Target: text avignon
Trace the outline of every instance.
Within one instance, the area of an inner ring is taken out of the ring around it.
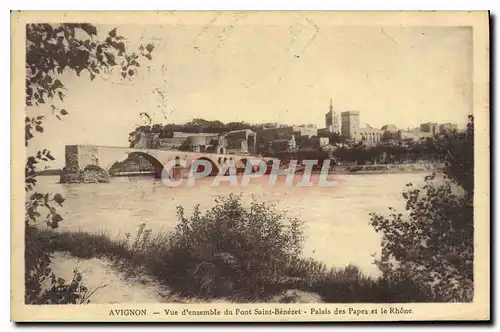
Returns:
[[[147,310],[145,309],[111,309],[109,313],[109,316],[146,316],[147,314]]]

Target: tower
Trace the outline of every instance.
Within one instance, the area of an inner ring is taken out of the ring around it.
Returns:
[[[356,137],[359,133],[359,111],[347,111],[341,113],[342,122],[341,126],[342,130],[341,134],[349,139],[355,139]]]
[[[333,109],[332,99],[330,99],[330,105],[329,110],[325,115],[325,122],[326,128],[329,132],[334,133],[340,133],[340,122],[339,115]]]

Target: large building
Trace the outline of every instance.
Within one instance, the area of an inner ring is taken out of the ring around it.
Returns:
[[[415,129],[405,130],[401,130],[399,134],[399,138],[402,140],[411,141],[415,141],[415,142],[424,140],[428,138],[431,138],[435,135],[431,132],[428,132],[422,131],[417,128]]]
[[[357,111],[346,111],[341,113],[341,134],[348,139],[354,139],[354,137],[359,131],[360,126],[359,121],[359,114],[361,114]]]
[[[243,129],[241,130],[237,130],[231,131],[225,134],[225,138],[227,142],[227,149],[228,153],[234,152],[236,153],[240,152],[245,153],[255,153],[257,149],[257,136],[255,132],[249,129]]]
[[[439,125],[439,131],[440,133],[444,133],[453,131],[457,131],[458,129],[458,128],[457,124],[451,123],[444,123]]]
[[[318,135],[318,130],[316,125],[310,124],[309,125],[287,126],[273,128],[269,128],[263,129],[258,133],[259,137],[258,140],[260,149],[266,149],[270,143],[276,140],[286,140],[291,142],[292,137],[294,140],[296,135],[303,137],[310,138]]]
[[[361,128],[359,119],[360,113],[359,111],[347,111],[341,113],[341,134],[345,137],[350,140],[362,142],[367,145],[374,145],[379,143],[382,139],[383,131],[369,126],[365,128]]]
[[[436,123],[424,123],[420,125],[420,131],[425,133],[429,133],[433,135],[435,135],[438,133],[439,129],[439,125]]]
[[[296,133],[299,133],[300,136],[305,136],[309,138],[311,138],[313,136],[317,136],[318,134],[318,129],[316,125],[312,124],[306,124],[304,125],[292,126],[292,130]]]
[[[339,114],[333,110],[332,100],[330,98],[330,106],[329,110],[325,115],[325,121],[326,129],[331,133],[336,133],[340,134],[341,132],[341,126]]]
[[[383,134],[382,140],[388,141],[393,140],[400,140],[401,138],[401,130],[398,129],[395,125],[391,124],[388,124],[381,127],[381,132],[382,130]]]

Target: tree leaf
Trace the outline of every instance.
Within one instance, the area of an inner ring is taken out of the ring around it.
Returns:
[[[52,89],[55,90],[59,88],[64,88],[64,86],[60,80],[58,79],[56,79],[52,85]]]
[[[116,32],[117,28],[112,29],[109,33],[109,36],[114,37],[116,37]]]
[[[104,52],[105,55],[109,64],[113,66],[116,65],[115,58],[114,54],[113,54],[109,52]]]
[[[43,133],[44,129],[43,131],[43,127],[39,126],[36,126],[35,128],[37,132]]]
[[[122,53],[125,53],[125,44],[122,42],[118,42],[120,43],[117,43],[115,47]]]
[[[52,222],[57,223],[63,220],[63,218],[58,214],[54,214],[52,218]]]
[[[150,54],[154,49],[154,45],[150,43],[146,45],[146,49]]]
[[[65,109],[61,109],[60,114],[63,115],[67,115],[68,113]]]
[[[97,35],[97,31],[96,27],[90,24],[82,24],[81,29],[85,31],[85,32],[91,36],[93,35]]]
[[[54,201],[56,201],[59,205],[63,205],[62,204],[65,200],[63,196],[60,194],[58,193],[54,195]]]

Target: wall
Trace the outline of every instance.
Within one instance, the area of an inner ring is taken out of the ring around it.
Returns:
[[[357,132],[354,133],[353,138],[356,140],[360,140],[364,139],[365,144],[372,145],[377,143],[381,141],[383,133],[382,131],[377,129],[371,128],[359,128]]]
[[[74,170],[78,170],[79,161],[78,158],[78,146],[76,145],[69,145],[65,147],[65,165],[67,169]]]
[[[355,111],[350,111],[346,112],[342,112],[341,115],[341,126],[342,135],[348,138],[349,139],[354,139],[353,135],[355,135],[354,133],[359,131],[360,126],[359,123],[359,112]]]
[[[79,164],[81,168],[88,165],[93,165],[100,166],[99,161],[99,153],[98,148],[97,146],[89,145],[85,145],[83,146],[78,146],[78,164]],[[83,167],[80,165],[84,165]]]
[[[321,148],[326,147],[328,144],[329,146],[329,138],[327,137],[319,137],[319,144]]]
[[[457,124],[450,123],[447,123],[439,125],[439,132],[441,133],[445,133],[445,132],[457,130],[458,128]]]
[[[189,144],[192,146],[203,146],[209,144],[212,138],[213,137],[207,136],[209,137],[203,136],[189,136],[187,139]]]
[[[186,138],[196,136],[206,136],[215,137],[220,136],[216,133],[195,133],[177,132],[173,132],[173,138]]]
[[[175,149],[182,145],[186,140],[187,139],[183,137],[180,137],[176,138],[162,138],[158,139],[158,143],[157,148],[163,150],[168,150]]]
[[[430,133],[434,135],[434,134],[438,133],[439,127],[437,123],[425,123],[420,125],[420,131]]]
[[[314,125],[301,125],[299,126],[292,126],[292,131],[295,132],[299,132],[301,136],[309,136],[307,137],[317,136],[318,134],[318,130],[316,126]]]
[[[413,131],[401,131],[401,139],[410,139],[416,141],[420,140],[421,139],[433,137],[434,134],[431,132],[426,132],[415,130],[411,130]]]

